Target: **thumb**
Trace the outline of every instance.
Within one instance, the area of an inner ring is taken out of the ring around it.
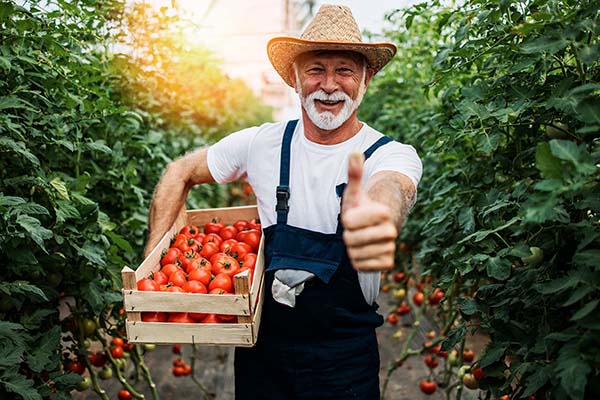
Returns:
[[[354,152],[350,154],[348,164],[348,180],[346,188],[345,188],[343,200],[345,207],[354,207],[360,204],[360,200],[363,192],[362,190],[361,183],[363,172],[364,156],[362,153]]]

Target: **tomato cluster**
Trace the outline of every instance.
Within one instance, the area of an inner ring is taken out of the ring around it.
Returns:
[[[205,224],[202,230],[194,225],[185,225],[172,240],[169,248],[164,250],[160,261],[161,269],[137,282],[137,289],[143,291],[158,291],[194,293],[220,295],[234,292],[233,276],[248,270],[252,283],[261,236],[261,224],[253,220],[239,220],[230,226],[221,222],[213,221]],[[144,312],[141,319],[146,322],[207,323],[235,322],[236,316],[187,312]]]

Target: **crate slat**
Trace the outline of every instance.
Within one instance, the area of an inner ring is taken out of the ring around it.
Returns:
[[[252,324],[225,324],[155,323],[127,321],[128,341],[134,343],[154,343],[158,344],[191,343],[209,345],[232,345],[248,347],[254,345],[255,341],[252,330]]]
[[[124,294],[127,299],[127,303],[125,309],[126,312],[155,311],[174,312],[190,312],[241,315],[250,315],[249,306],[249,295],[237,294],[212,295],[206,294],[180,293],[128,290],[124,289]]]

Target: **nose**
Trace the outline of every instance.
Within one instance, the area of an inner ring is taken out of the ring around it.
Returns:
[[[338,83],[337,82],[335,78],[335,73],[331,71],[326,73],[321,84],[321,88],[328,94],[334,93],[335,91],[339,89]]]

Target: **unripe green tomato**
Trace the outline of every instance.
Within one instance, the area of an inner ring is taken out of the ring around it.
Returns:
[[[50,272],[46,278],[46,281],[51,287],[56,288],[61,282],[63,278],[62,274],[59,272]]]
[[[450,366],[457,366],[459,362],[458,355],[459,354],[455,351],[457,350],[452,350],[448,355],[447,359]]]
[[[554,139],[564,139],[568,137],[568,126],[565,124],[561,122],[554,122],[553,125],[546,125],[546,134],[549,138]]]
[[[85,376],[82,381],[78,382],[76,385],[76,389],[79,391],[83,391],[89,389],[89,388],[91,385],[91,379],[89,376]]]
[[[471,367],[467,365],[464,365],[460,367],[457,373],[459,379],[462,380],[466,373],[470,371]]]
[[[83,343],[84,348],[89,349],[91,346],[92,342],[91,340],[86,338]]]
[[[121,358],[125,359],[129,359],[131,356],[131,354],[127,351],[126,351],[123,353],[123,357]]]
[[[112,368],[106,367],[102,369],[98,374],[100,378],[100,379],[105,380],[112,378],[113,374]]]
[[[117,358],[119,359],[115,359],[115,364],[119,370],[124,370],[126,365],[126,363],[125,359],[121,358]]]
[[[155,344],[149,343],[148,344],[144,344],[144,350],[147,352],[155,350],[156,346]]]
[[[97,328],[96,323],[91,319],[85,318],[81,321],[83,332],[85,337],[91,337],[95,332]]]
[[[462,380],[463,384],[468,388],[472,390],[477,389],[478,387],[478,382],[474,376],[474,375],[470,373],[466,373],[463,377]]]

